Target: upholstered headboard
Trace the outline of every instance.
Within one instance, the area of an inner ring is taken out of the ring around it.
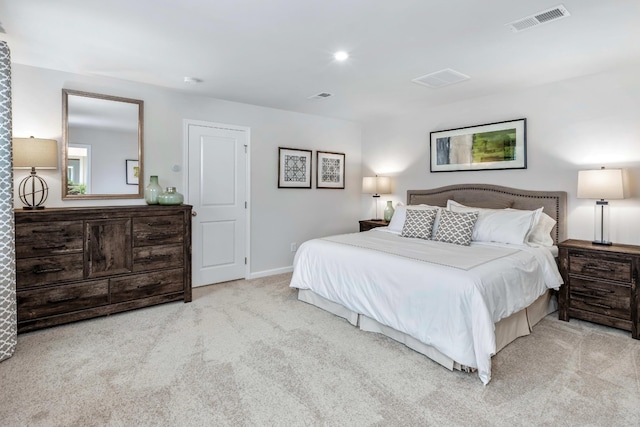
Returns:
[[[447,200],[451,199],[468,206],[487,208],[508,208],[528,210],[533,210],[543,207],[543,211],[557,222],[551,234],[555,244],[566,239],[566,207],[567,193],[563,191],[542,191],[524,190],[501,186],[485,184],[459,184],[424,190],[407,190],[407,204],[411,205],[422,204],[437,206],[446,206]]]

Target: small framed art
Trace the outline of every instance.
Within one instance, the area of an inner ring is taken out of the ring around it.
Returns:
[[[527,165],[526,156],[526,118],[515,120],[434,132],[430,133],[430,149],[431,157],[430,168],[431,172],[470,171],[477,170],[520,169],[526,169]]]
[[[139,185],[139,164],[138,160],[126,159],[126,185]]]
[[[316,171],[317,175],[316,180],[316,188],[341,189],[345,188],[345,153],[339,153],[320,151],[316,151]]]
[[[312,158],[312,151],[308,150],[279,147],[278,182],[278,188],[300,188],[311,189],[312,166],[311,162]]]

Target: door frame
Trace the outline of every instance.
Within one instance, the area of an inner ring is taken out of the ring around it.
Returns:
[[[189,205],[189,184],[188,180],[189,174],[189,151],[189,125],[220,128],[230,130],[242,131],[246,132],[247,142],[245,161],[245,176],[245,194],[247,206],[245,210],[246,211],[245,234],[245,255],[247,261],[245,265],[244,278],[249,280],[251,269],[251,248],[250,244],[251,230],[251,211],[252,207],[251,200],[251,162],[250,158],[251,150],[251,129],[250,127],[189,119],[183,119],[183,170],[182,178],[184,191],[185,203]],[[193,257],[192,259],[192,269],[193,267]]]

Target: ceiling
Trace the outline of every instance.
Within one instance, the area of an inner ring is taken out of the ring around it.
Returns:
[[[548,83],[640,63],[640,0],[567,0],[561,2],[542,0],[517,1],[509,0],[322,0],[0,0],[0,39],[8,41],[14,63],[82,74],[114,77],[232,101],[364,122],[463,100]],[[562,4],[571,15],[515,34],[505,24]],[[413,79],[448,67],[469,76],[469,80],[435,90],[412,83]],[[332,58],[336,50],[347,50],[351,58],[341,63]],[[322,91],[333,94],[327,99],[308,99]],[[184,84],[184,76],[199,78],[201,83]]]

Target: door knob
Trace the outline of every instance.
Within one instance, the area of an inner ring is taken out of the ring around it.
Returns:
[[[192,217],[196,217],[197,216],[197,212],[196,211],[192,211],[191,214]]]

